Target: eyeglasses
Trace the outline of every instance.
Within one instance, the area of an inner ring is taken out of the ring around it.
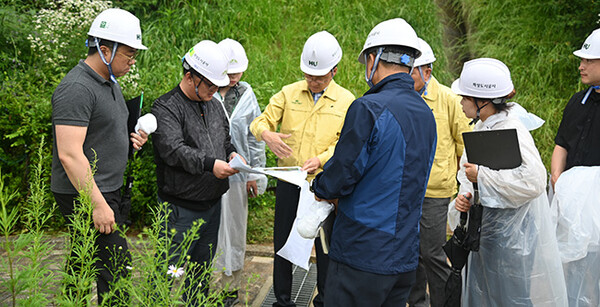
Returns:
[[[304,76],[304,77],[307,82],[312,82],[321,85],[328,83],[330,80],[330,76],[329,74],[322,76],[312,76],[305,73]]]
[[[200,75],[193,74],[200,78],[200,84],[199,82],[198,87],[202,82],[206,83],[207,86],[209,91],[212,91],[218,89],[218,86],[213,83],[205,77]]]
[[[116,53],[121,55],[125,57],[126,59],[127,57],[128,62],[131,62],[135,60],[138,54],[137,52],[135,53],[131,56],[129,56],[121,52],[117,51],[116,52]]]

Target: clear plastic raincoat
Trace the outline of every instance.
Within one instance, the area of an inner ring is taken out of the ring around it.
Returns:
[[[264,175],[243,173],[241,172],[229,177],[229,189],[222,197],[221,222],[219,231],[216,257],[212,266],[218,271],[224,270],[226,276],[231,276],[233,272],[243,268],[246,245],[246,238],[248,207],[248,196],[246,186],[247,181],[257,181],[258,190],[257,195],[265,191],[268,179]],[[239,86],[247,87],[229,117],[231,140],[238,153],[244,157],[249,165],[253,167],[264,167],[266,162],[264,142],[258,142],[249,130],[249,125],[261,112],[255,95],[249,84],[245,82],[239,82]],[[220,95],[216,92],[214,97],[222,102]]]
[[[555,235],[552,229],[548,200],[545,192],[546,184],[546,171],[532,137],[517,115],[510,110],[506,112],[499,112],[476,124],[473,131],[516,128],[522,157],[522,165],[514,169],[504,170],[493,170],[483,166],[479,167],[477,179],[481,202],[484,207],[481,227],[480,248],[479,252],[471,252],[466,269],[466,282],[463,287],[462,306],[566,306],[566,289]],[[473,185],[466,177],[464,165],[469,159],[464,152],[461,159],[461,167],[458,174],[461,195],[468,192],[473,193]],[[452,230],[458,225],[459,212],[454,208],[454,201],[449,204],[449,220]]]
[[[565,272],[565,277],[570,307],[587,306],[600,306],[600,188],[600,166],[587,167],[579,166],[570,169],[561,174],[555,185],[555,191],[551,206],[561,258]]]

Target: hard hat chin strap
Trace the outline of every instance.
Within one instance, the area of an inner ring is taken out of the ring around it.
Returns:
[[[115,56],[118,45],[118,43],[114,42],[112,50],[111,55],[110,61],[107,62],[106,59],[100,49],[100,45],[99,41],[97,37],[94,37],[94,39],[95,45],[97,49],[101,59],[106,66],[107,64],[108,72],[109,70],[110,79],[113,83],[117,84],[118,83],[115,76],[114,76],[111,65],[113,60]]]
[[[427,94],[427,88],[429,81],[430,83],[431,78],[428,79],[430,80],[425,81],[422,69],[422,66],[419,66],[418,68],[421,78],[424,83],[424,85],[422,89],[419,92],[420,95],[423,95],[424,92],[425,97]],[[412,68],[410,69],[412,70]],[[412,71],[411,72],[412,75]]]
[[[478,104],[478,103],[480,100],[476,98],[474,98],[474,102],[477,108],[476,115],[476,117],[468,124],[471,125],[472,125],[476,123],[480,120],[480,112],[485,106],[489,105],[489,102],[485,104],[480,107]]]
[[[383,47],[379,47],[373,65],[370,75],[368,75],[368,64],[367,60],[368,56],[366,53],[364,54],[365,60],[365,79],[370,88],[374,87],[374,85],[372,81],[372,79],[377,68],[381,55],[383,52]]]
[[[198,88],[201,84],[203,80],[204,79],[200,79],[200,82],[196,85],[195,85],[194,89],[195,87],[195,92],[196,96],[201,100],[199,101],[203,101],[204,100],[200,97],[199,93]],[[192,79],[193,81],[193,76]]]
[[[591,86],[586,93],[584,97],[581,102],[582,105],[586,103],[587,99],[588,99],[590,94],[591,94],[592,90],[596,90],[600,89],[600,86]]]

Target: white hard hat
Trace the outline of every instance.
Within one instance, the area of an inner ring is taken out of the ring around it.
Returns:
[[[124,10],[116,8],[110,8],[100,13],[94,20],[89,30],[88,35],[126,45],[139,50],[147,50],[146,46],[142,45],[142,36],[139,19],[132,14]]]
[[[433,51],[429,44],[424,40],[420,38],[418,38],[420,48],[418,49],[422,52],[421,56],[416,59],[414,63],[414,67],[418,67],[424,65],[430,64],[436,61]]]
[[[224,54],[228,57],[229,63],[227,71],[230,74],[240,73],[245,71],[248,66],[248,59],[246,55],[245,51],[242,45],[238,42],[232,39],[227,38],[218,43],[218,45],[222,50]]]
[[[451,87],[454,93],[462,96],[466,96],[478,98],[487,98],[491,99],[498,98],[503,98],[512,92],[514,88],[508,67],[502,62],[496,59],[490,58],[479,58],[464,63],[460,78],[454,81]]]
[[[220,87],[228,86],[229,82],[229,78],[227,74],[228,60],[225,55],[215,42],[208,40],[203,40],[190,49],[186,54],[184,58],[185,59],[184,66],[186,61],[189,64],[193,70],[205,77],[214,84]]]
[[[331,34],[326,31],[321,31],[310,36],[307,40],[302,51],[300,65],[302,71],[307,74],[315,76],[322,76],[328,73],[338,64],[342,57],[342,50],[336,38]]]
[[[585,59],[600,59],[600,29],[596,29],[587,37],[580,50],[573,52],[575,56]]]
[[[415,51],[414,57],[417,58],[421,55],[418,38],[413,28],[402,18],[396,18],[381,22],[374,27],[369,34],[361,51],[358,57],[358,61],[363,64],[365,64],[364,52],[368,49],[373,47],[390,45],[406,47]]]

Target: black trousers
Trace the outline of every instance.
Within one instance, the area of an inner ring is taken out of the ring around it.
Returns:
[[[356,307],[371,306],[394,307],[405,306],[410,291],[415,281],[416,275],[416,270],[408,272],[391,275],[382,275],[359,270],[332,259],[329,264],[329,277],[327,280],[327,287],[328,291],[325,300],[326,306],[331,307]]]
[[[169,203],[168,206],[170,213],[167,219],[167,225],[161,222],[160,236],[172,236],[172,241],[169,253],[173,258],[169,259],[169,263],[175,265],[180,261],[181,257],[190,256],[189,261],[198,264],[193,270],[188,269],[185,275],[185,282],[184,286],[186,290],[183,295],[183,300],[187,306],[198,306],[199,303],[197,297],[200,291],[205,297],[209,296],[210,267],[218,241],[218,236],[220,224],[221,210],[221,203],[219,199],[217,203],[207,210],[199,211],[192,210]],[[192,224],[201,220],[204,222],[199,230],[200,237],[191,243],[186,255],[181,255],[181,245],[184,239],[185,233],[194,225]],[[176,233],[173,236],[169,230],[175,229]],[[163,202],[159,197],[159,203]]]
[[[274,226],[274,250],[276,252],[284,246],[287,240],[293,225],[296,215],[300,193],[300,187],[280,180],[277,181]],[[272,306],[296,306],[291,297],[292,285],[292,263],[276,254],[274,260],[273,280],[274,294],[277,300]],[[318,293],[313,302],[314,307],[319,307],[323,306],[325,291],[326,276],[328,268],[329,258],[323,251],[321,244],[320,239],[316,239],[315,244],[317,260],[317,285]]]
[[[97,258],[96,267],[98,271],[97,280],[98,304],[100,305],[104,299],[104,294],[110,291],[111,284],[128,275],[128,271],[126,267],[131,265],[131,255],[128,249],[127,241],[121,235],[117,230],[109,234],[104,234],[100,233],[95,242],[97,249]],[[56,201],[61,212],[70,224],[72,215],[74,210],[74,206],[79,204],[76,199],[78,195],[74,194],[67,194],[53,193]],[[120,208],[121,200],[121,195],[120,190],[111,192],[101,193],[113,211],[115,216],[115,222],[122,226],[126,218],[121,213],[123,208]],[[67,270],[78,270],[78,266],[67,260]],[[117,293],[118,301],[122,300],[127,301],[126,294]],[[110,306],[117,305],[120,303],[114,302],[108,302]],[[71,251],[70,259],[74,258],[75,254]],[[70,226],[69,228],[70,233],[74,231]],[[72,286],[67,285],[68,288]]]

